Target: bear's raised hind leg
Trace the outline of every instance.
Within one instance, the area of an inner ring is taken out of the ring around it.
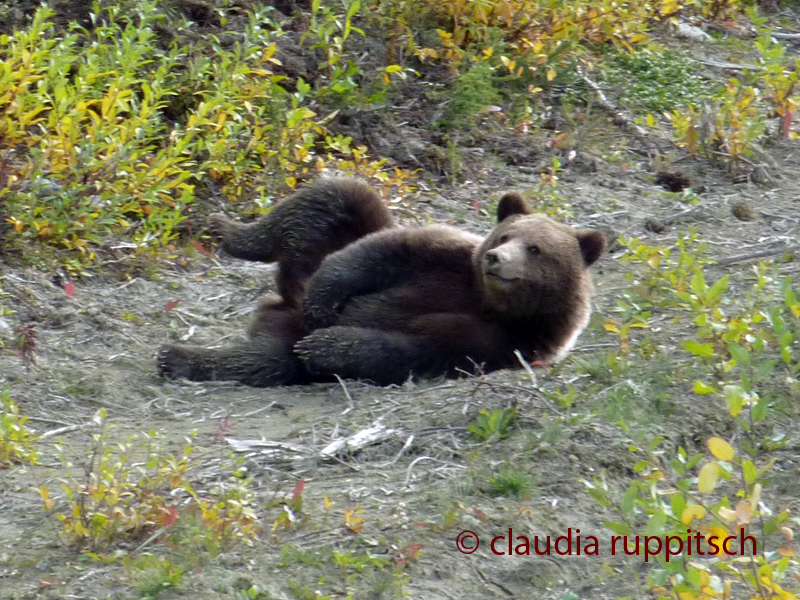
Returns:
[[[244,224],[231,219],[224,214],[219,212],[210,214],[206,223],[209,234],[218,239],[221,247],[224,251],[235,258],[261,262],[274,262],[278,260],[280,248],[278,246],[281,240],[274,235],[270,222],[265,219],[249,224]]]

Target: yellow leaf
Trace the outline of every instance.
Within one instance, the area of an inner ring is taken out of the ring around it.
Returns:
[[[663,3],[660,11],[662,15],[666,16],[671,15],[677,11],[679,7],[679,3],[674,0],[665,0]]]
[[[739,524],[744,525],[748,524],[752,521],[753,513],[752,506],[748,500],[743,500],[738,502],[735,508],[736,517]]]
[[[706,384],[698,380],[694,384],[693,388],[693,392],[699,395],[706,395],[711,393],[716,392],[716,389],[712,386]]]
[[[701,469],[698,476],[698,490],[702,493],[706,494],[712,492],[716,486],[719,476],[719,464],[715,461],[705,464]]]
[[[702,519],[706,514],[706,510],[701,505],[693,504],[686,507],[683,512],[681,516],[681,522],[685,525],[691,524],[693,520],[698,519]]]
[[[710,528],[706,537],[716,536],[719,540],[723,540],[731,534],[725,529],[719,526],[715,526]]]
[[[729,443],[718,437],[712,437],[707,441],[709,450],[713,456],[722,461],[731,461],[735,456],[735,451]]]
[[[555,69],[551,68],[547,70],[547,81],[549,82],[556,78],[557,73],[556,73]]]
[[[750,499],[752,506],[758,506],[760,499],[762,489],[762,485],[758,482],[754,487]]]
[[[720,507],[718,511],[719,517],[726,521],[731,522],[736,519],[736,512],[726,507]]]

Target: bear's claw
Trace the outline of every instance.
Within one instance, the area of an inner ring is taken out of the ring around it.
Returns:
[[[179,346],[173,345],[164,345],[159,350],[157,356],[157,364],[159,376],[169,379],[189,378],[191,371],[191,363],[189,355],[184,349]]]
[[[308,371],[313,374],[330,374],[339,370],[349,362],[352,346],[343,336],[339,335],[329,329],[322,329],[313,332],[295,344],[294,351],[303,361]]]
[[[210,236],[218,241],[222,240],[226,237],[230,230],[232,222],[228,216],[221,212],[211,213],[207,218],[206,223],[206,228]]]

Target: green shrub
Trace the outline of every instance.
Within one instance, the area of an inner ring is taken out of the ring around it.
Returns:
[[[645,48],[633,53],[622,51],[611,54],[606,60],[603,70],[603,74],[606,84],[619,94],[619,103],[625,107],[641,113],[647,112],[660,113],[674,110],[679,107],[698,103],[702,98],[713,95],[721,86],[713,86],[701,76],[700,65],[692,59],[689,52],[668,50],[660,51]]]
[[[443,115],[437,124],[441,129],[450,130],[473,125],[476,117],[481,109],[499,101],[499,94],[493,85],[493,68],[486,62],[477,62],[465,72],[459,76],[453,89]]]

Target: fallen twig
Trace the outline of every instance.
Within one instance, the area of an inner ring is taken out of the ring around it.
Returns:
[[[404,445],[401,449],[396,455],[393,460],[381,466],[386,466],[397,463],[402,456],[405,452],[413,444],[415,437],[412,433],[407,439]]]
[[[611,103],[606,96],[602,89],[579,68],[578,73],[582,80],[588,87],[594,91],[598,99],[598,104],[601,108],[612,116],[614,124],[627,130],[642,138],[649,138],[648,132],[643,128],[636,124],[631,116],[626,114]]]
[[[695,212],[704,206],[703,204],[697,204],[687,209],[664,218],[662,221],[665,225],[671,224],[686,216]]]
[[[538,387],[538,383],[536,375],[531,366],[525,359],[519,350],[515,350],[514,353],[520,364],[528,375],[534,387]]]
[[[293,455],[289,460],[297,460],[306,457],[319,456],[315,450],[301,446],[280,442],[265,440],[254,440],[230,438],[225,437],[225,440],[235,451],[240,452],[256,451],[263,455],[271,457],[277,457],[282,454],[288,454]]]
[[[750,70],[759,71],[764,69],[758,65],[744,64],[739,64],[721,61],[717,61],[708,59],[703,59],[695,57],[691,57],[696,61],[704,65],[725,70],[733,70],[737,71]]]
[[[134,550],[131,554],[131,556],[135,556],[144,549],[148,546],[165,532],[169,527],[167,526],[162,527],[154,533]]]
[[[367,446],[382,442],[392,437],[398,430],[387,428],[380,419],[369,427],[358,431],[344,438],[337,439],[330,443],[319,452],[323,457],[328,458],[334,456],[346,448],[351,452],[357,451]]]
[[[279,410],[284,409],[277,402],[273,401],[267,405],[255,410],[249,412],[243,415],[233,415],[234,417],[243,418],[250,417],[262,412],[275,408]]]
[[[355,405],[354,401],[345,384],[345,383],[339,375],[335,375],[335,376],[341,387],[348,401],[348,409],[345,410],[343,414],[345,414],[350,411],[355,410]]]
[[[774,31],[770,33],[770,36],[777,39],[792,40],[800,40],[800,33],[794,33],[774,32]]]
[[[646,230],[658,233],[663,231],[665,227],[696,211],[705,205],[701,203],[682,211],[661,219],[648,219],[645,224]]]
[[[722,258],[716,261],[716,265],[728,265],[757,259],[781,254],[794,253],[797,248],[788,247],[772,248],[751,253],[740,254]]]
[[[43,433],[40,437],[40,439],[46,439],[58,435],[70,432],[75,431],[88,427],[92,427],[96,424],[93,422],[83,424],[79,424],[62,427]]]
[[[404,487],[408,487],[409,482],[411,478],[413,467],[419,462],[426,460],[430,460],[444,464],[449,466],[458,468],[462,469],[466,469],[466,466],[459,465],[427,456],[421,456],[417,458],[408,466],[407,471],[406,478],[404,482]]]

